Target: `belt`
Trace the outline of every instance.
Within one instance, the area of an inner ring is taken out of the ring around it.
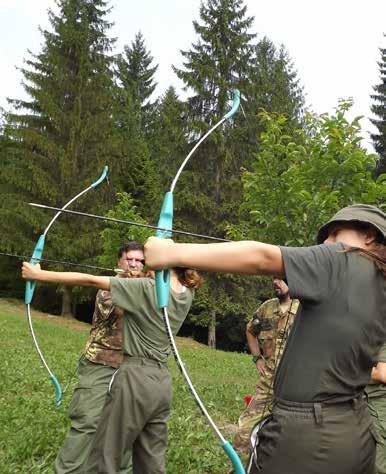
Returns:
[[[351,398],[343,397],[336,397],[336,398],[318,402],[294,402],[281,399],[274,399],[274,407],[280,408],[295,413],[313,413],[317,424],[321,424],[323,420],[322,410],[335,407],[343,407],[350,406],[353,410],[357,410],[365,404],[365,399],[362,393],[361,394]]]

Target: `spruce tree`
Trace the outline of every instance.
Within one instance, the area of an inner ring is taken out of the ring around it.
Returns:
[[[157,170],[157,175],[156,184],[153,189],[154,193],[154,200],[161,205],[160,200],[164,193],[170,186],[173,179],[187,152],[187,137],[188,133],[185,114],[186,112],[186,104],[179,99],[174,88],[170,86],[157,103],[150,142],[152,162]],[[181,227],[185,224],[180,221],[179,210],[179,200],[175,202],[176,214],[175,227]],[[159,212],[159,208],[155,210],[153,218],[155,220]]]
[[[377,174],[386,173],[386,48],[380,48],[381,59],[378,63],[380,74],[380,83],[373,87],[374,92],[371,96],[374,102],[371,107],[371,110],[377,118],[371,120],[377,129],[377,133],[370,134],[375,148],[375,149],[379,156],[379,159],[377,167]]]
[[[154,75],[158,66],[150,67],[153,59],[150,53],[146,48],[144,38],[139,32],[130,46],[124,46],[124,54],[119,54],[115,60],[115,105],[114,119],[117,131],[119,164],[114,175],[115,182],[119,184],[119,190],[129,193],[134,199],[135,204],[141,209],[145,218],[153,215],[154,204],[155,168],[151,160],[149,143],[153,128],[152,124],[155,114],[155,104],[149,102],[156,86]]]
[[[263,109],[268,112],[273,112],[282,114],[286,116],[288,121],[293,121],[297,122],[301,119],[304,103],[303,91],[299,83],[298,77],[288,53],[283,46],[277,49],[272,41],[269,38],[265,37],[257,43],[255,50],[255,57],[251,74],[251,80],[249,86],[248,97],[248,101],[245,108],[248,112],[252,107],[255,111],[258,109]]]
[[[182,69],[174,68],[177,75],[184,83],[186,89],[191,95],[188,101],[187,113],[191,130],[189,148],[193,146],[199,137],[224,115],[229,108],[230,93],[233,87],[245,92],[248,82],[253,56],[253,46],[252,41],[255,35],[249,32],[253,19],[246,14],[246,7],[242,0],[207,0],[200,5],[200,21],[192,22],[198,38],[189,51],[181,51],[184,60]],[[204,233],[220,236],[225,236],[227,223],[237,219],[237,200],[241,194],[240,169],[243,165],[243,158],[238,141],[240,130],[234,127],[235,122],[243,122],[239,115],[210,136],[208,140],[201,146],[184,173],[176,190],[176,202],[185,221],[184,227]],[[215,347],[215,329],[218,317],[235,310],[232,297],[237,295],[237,281],[229,279],[212,276],[207,278],[210,291],[200,293],[205,301],[208,328],[208,344]]]
[[[0,205],[0,215],[2,224],[1,241],[18,252],[31,252],[35,240],[52,216],[29,208],[25,203],[31,201],[45,203],[59,207],[98,177],[105,163],[115,167],[111,159],[115,146],[114,124],[112,119],[113,107],[111,61],[109,54],[113,43],[106,33],[111,25],[104,19],[108,11],[105,0],[57,0],[58,14],[48,11],[51,29],[42,31],[44,42],[40,53],[31,55],[22,69],[27,100],[10,100],[16,111],[9,115],[9,136],[11,144],[8,149],[6,166],[2,169],[0,179],[6,193]],[[95,222],[61,216],[50,233],[45,252],[49,255],[78,262],[86,261],[95,257],[99,252],[98,240],[93,237],[98,230]],[[88,195],[79,205],[90,212],[103,212],[106,207],[103,188]],[[63,301],[63,314],[71,314],[71,292],[66,288]],[[6,240],[5,235],[13,235],[12,242]]]
[[[131,94],[131,97],[141,116],[141,125],[146,130],[148,129],[152,118],[153,104],[149,101],[156,87],[154,77],[159,65],[152,66],[153,58],[147,49],[144,38],[141,32],[138,32],[130,46],[125,45],[123,54],[119,54],[116,60],[116,74],[119,84],[126,92]]]

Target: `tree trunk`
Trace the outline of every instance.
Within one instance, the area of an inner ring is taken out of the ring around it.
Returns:
[[[216,347],[216,315],[215,311],[213,311],[211,317],[211,318],[208,329],[208,346],[211,348],[215,349]]]
[[[71,287],[67,286],[63,286],[62,289],[62,307],[61,316],[65,318],[71,319],[75,319],[75,317],[72,310],[72,291]]]

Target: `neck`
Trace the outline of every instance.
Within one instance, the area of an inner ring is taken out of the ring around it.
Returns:
[[[279,302],[281,305],[285,305],[286,303],[290,303],[291,299],[289,295],[289,293],[287,293],[287,294],[280,297],[279,298]]]
[[[172,289],[177,292],[180,293],[183,291],[184,287],[180,282],[177,277],[175,273],[172,270],[171,275],[170,281],[171,287]]]

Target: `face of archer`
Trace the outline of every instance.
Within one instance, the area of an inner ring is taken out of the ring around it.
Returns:
[[[280,299],[284,298],[288,295],[289,291],[289,289],[285,281],[279,278],[273,278],[273,288],[276,296]]]
[[[355,226],[355,224],[345,223],[337,223],[331,225],[328,230],[328,236],[324,243],[326,244],[335,243],[339,242],[351,247],[366,248],[370,247],[376,239],[376,231],[371,228],[365,229],[360,228]]]
[[[136,271],[141,272],[143,269],[145,261],[144,260],[144,255],[143,251],[139,250],[131,250],[124,252],[118,261],[118,267],[125,271]]]

